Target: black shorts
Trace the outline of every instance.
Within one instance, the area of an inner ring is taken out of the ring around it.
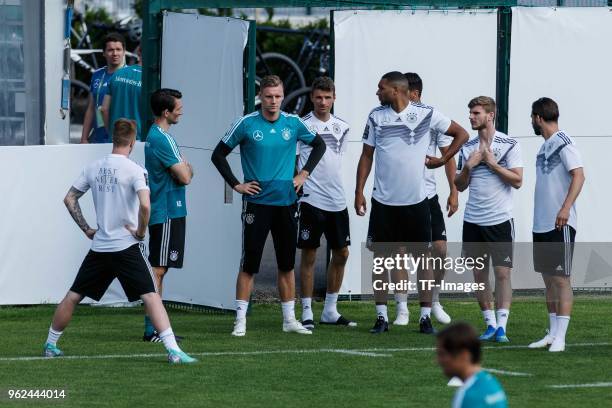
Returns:
[[[71,291],[98,301],[100,300],[114,279],[118,279],[130,302],[139,299],[141,295],[149,293],[156,292],[156,285],[152,270],[145,255],[145,245],[141,244],[135,244],[124,250],[117,252],[97,252],[90,250],[86,256],[72,285]]]
[[[186,229],[186,217],[168,219],[166,222],[149,226],[149,261],[153,267],[182,268],[183,265]]]
[[[463,256],[475,259],[479,257],[490,257],[494,267],[499,266],[513,268],[513,251],[514,229],[513,218],[500,224],[489,226],[481,226],[465,221],[463,225],[463,249],[462,247]]]
[[[576,232],[574,228],[566,224],[561,230],[554,229],[544,233],[533,233],[533,248],[534,270],[540,273],[558,276],[571,276],[572,262]]]
[[[253,202],[243,201],[242,222],[243,229],[242,244],[241,270],[250,274],[258,273],[266,240],[269,232],[271,231],[275,250],[278,270],[286,272],[294,269],[296,249],[298,216],[297,211],[297,204],[286,206],[277,206],[251,203]]]
[[[350,236],[348,211],[346,208],[341,211],[328,211],[320,209],[306,202],[299,203],[299,231],[297,247],[301,249],[307,248],[314,249],[320,247],[320,238],[324,234],[329,248],[334,249],[340,249],[350,245]]]
[[[431,221],[431,229],[432,241],[447,241],[444,218],[442,210],[439,203],[439,198],[437,194],[431,198],[428,199],[430,209]]]
[[[427,199],[417,204],[404,206],[395,206],[385,205],[373,199],[372,200],[368,231],[368,243],[398,242],[413,243],[425,243],[428,245],[431,241],[431,220],[429,203]]]

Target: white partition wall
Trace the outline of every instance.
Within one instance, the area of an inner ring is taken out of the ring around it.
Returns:
[[[612,220],[608,215],[609,158],[607,153],[612,146],[612,123],[609,119],[610,99],[612,92],[612,55],[609,51],[612,37],[612,14],[609,8],[513,8],[512,25],[511,67],[509,102],[509,133],[521,141],[526,166],[524,184],[519,193],[518,217],[526,221],[519,232],[518,240],[530,240],[531,224],[533,216],[533,194],[535,183],[535,156],[544,139],[534,136],[530,118],[532,101],[544,96],[554,99],[560,106],[560,127],[575,139],[585,164],[586,183],[577,204],[578,214],[578,228],[577,241],[588,242],[605,241],[609,242],[612,229]]]
[[[344,162],[344,183],[349,207],[352,245],[342,292],[360,293],[361,244],[366,238],[369,213],[364,217],[357,217],[353,209],[355,182],[357,164],[362,147],[361,138],[369,111],[380,104],[376,96],[377,84],[383,74],[390,71],[417,72],[424,81],[423,102],[434,106],[469,130],[467,102],[474,96],[485,95],[495,97],[496,85],[496,42],[497,16],[495,12],[406,11],[348,11],[334,12],[335,54],[335,79],[337,90],[335,113],[351,125],[350,140]],[[460,211],[447,221],[447,231],[450,242],[460,240],[462,213],[466,197],[462,194]],[[445,202],[449,191],[443,169],[436,173],[441,202]],[[366,187],[366,196],[368,203],[371,196],[373,177],[373,170]]]
[[[0,148],[0,172],[5,175],[2,181],[3,198],[0,202],[0,213],[3,217],[0,232],[0,304],[24,304],[59,303],[72,283],[82,261],[90,247],[91,243],[75,224],[64,206],[63,198],[85,165],[111,152],[111,144],[98,145],[80,145],[5,147]],[[90,192],[79,201],[83,212],[90,225],[95,226],[95,215]],[[123,300],[123,292],[115,281],[112,292],[102,300],[110,302]],[[143,144],[138,143],[132,154],[132,159],[144,164]]]
[[[234,194],[232,202],[225,203],[225,183],[210,161],[212,151],[232,122],[243,113],[243,54],[248,35],[248,22],[240,19],[199,16],[194,14],[166,13],[163,20],[162,59],[162,87],[178,89],[182,92],[184,108],[180,123],[171,128],[171,132],[178,142],[182,152],[193,165],[195,174],[191,185],[187,186],[187,243],[183,270],[170,270],[164,281],[164,299],[223,308],[234,308],[236,274],[238,270],[241,252],[240,195]],[[231,154],[228,158],[237,176],[241,178],[239,154]]]

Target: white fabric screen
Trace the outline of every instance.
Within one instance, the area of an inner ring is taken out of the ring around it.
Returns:
[[[165,13],[163,21],[162,58],[162,86],[182,91],[184,108],[180,123],[170,129],[183,153],[193,165],[195,174],[192,184],[187,187],[187,204],[188,208],[185,265],[183,270],[170,270],[164,281],[164,299],[224,308],[234,308],[236,274],[238,270],[241,252],[240,195],[234,194],[233,203],[224,203],[225,183],[212,164],[210,158],[212,151],[232,122],[243,113],[243,55],[248,36],[248,22],[237,19],[201,16],[193,14]],[[240,172],[239,154],[231,154],[228,158],[234,171]]]
[[[377,84],[381,76],[388,71],[417,72],[424,81],[423,102],[432,105],[469,130],[467,102],[474,96],[486,95],[495,97],[497,16],[495,12],[414,11],[334,11],[335,49],[335,79],[337,90],[335,113],[351,125],[350,140],[343,167],[345,191],[349,208],[352,245],[342,292],[360,293],[360,245],[366,238],[369,215],[357,217],[353,209],[356,168],[362,148],[361,137],[369,111],[380,104],[376,96]],[[462,194],[460,211],[447,221],[447,232],[450,241],[460,241],[463,212],[466,196]],[[449,190],[443,169],[436,173],[440,200],[445,203]],[[371,196],[373,177],[373,169],[366,186],[366,196],[368,203]]]
[[[178,89],[182,92],[184,108],[181,120],[173,129],[173,134],[177,135],[177,141],[182,146],[213,149],[234,120],[243,113],[243,53],[248,37],[248,22],[240,19],[202,16],[195,14],[169,13],[164,13],[162,45],[162,70],[161,81],[162,87]]]
[[[551,97],[559,104],[560,112],[559,126],[575,139],[585,165],[586,183],[577,204],[578,214],[578,242],[610,241],[609,232],[612,228],[607,206],[608,163],[607,152],[612,143],[612,124],[609,120],[609,99],[612,92],[612,55],[609,51],[612,34],[612,14],[608,8],[586,8],[512,8],[512,27],[511,70],[509,102],[509,133],[521,141],[525,163],[524,185],[519,192],[517,214],[521,221],[518,240],[530,240],[533,215],[533,194],[535,183],[535,156],[543,140],[532,131],[530,115],[532,102],[543,96]]]

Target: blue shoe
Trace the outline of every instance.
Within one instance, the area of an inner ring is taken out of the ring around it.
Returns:
[[[188,364],[197,362],[198,360],[192,357],[191,357],[182,351],[176,350],[170,350],[168,354],[168,362],[171,364]]]
[[[489,325],[486,330],[479,338],[482,341],[488,341],[493,339],[496,333],[496,328],[493,328],[495,327]]]
[[[498,327],[495,333],[495,341],[498,342],[502,343],[506,343],[510,342],[510,341],[506,335],[506,334],[503,328],[502,327]]]
[[[44,347],[43,356],[48,358],[52,358],[59,357],[63,356],[65,354],[55,345],[53,345],[49,343],[46,343]]]

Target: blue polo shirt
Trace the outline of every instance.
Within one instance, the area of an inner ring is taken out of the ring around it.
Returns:
[[[93,98],[95,108],[94,117],[92,118],[93,124],[93,131],[90,139],[90,143],[108,143],[112,142],[112,138],[107,131],[103,123],[98,123],[97,118],[97,111],[102,106],[104,98],[108,90],[108,85],[114,73],[108,73],[106,66],[95,71],[92,75],[90,86],[90,91]]]
[[[298,116],[282,112],[277,120],[273,122],[267,120],[257,111],[238,119],[222,139],[225,144],[232,149],[240,144],[241,161],[245,182],[257,181],[261,188],[261,192],[254,195],[244,195],[244,200],[260,204],[283,206],[294,204],[297,198],[293,184],[297,141],[301,141],[309,145],[316,136]]]

